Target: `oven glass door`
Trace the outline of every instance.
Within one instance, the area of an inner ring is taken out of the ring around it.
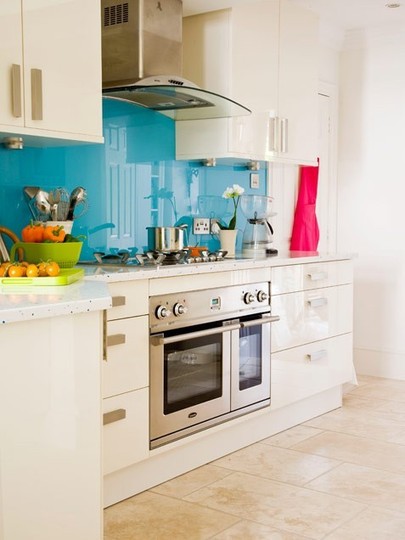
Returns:
[[[150,403],[151,419],[151,439],[163,436],[215,417],[230,411],[230,366],[231,332],[226,325],[219,323],[215,325],[196,326],[189,330],[171,331],[151,338],[151,399]]]
[[[270,320],[264,315],[259,318],[249,318],[241,319],[241,329],[233,331],[232,346],[232,410],[234,410],[270,398]]]

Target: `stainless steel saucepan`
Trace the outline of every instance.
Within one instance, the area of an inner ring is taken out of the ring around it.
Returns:
[[[170,253],[183,250],[186,244],[185,237],[187,226],[186,224],[176,227],[147,227],[148,235],[148,246],[149,250]]]

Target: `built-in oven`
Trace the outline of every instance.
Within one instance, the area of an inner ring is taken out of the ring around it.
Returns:
[[[150,446],[154,448],[190,434],[270,404],[271,385],[270,327],[279,317],[271,315],[270,285],[267,281],[249,285],[239,285],[206,290],[156,296],[150,299]]]

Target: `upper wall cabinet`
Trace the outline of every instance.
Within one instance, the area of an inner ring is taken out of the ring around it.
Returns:
[[[239,5],[231,9],[212,12],[185,18],[183,26],[183,52],[184,56],[183,75],[204,88],[229,96],[252,110],[252,115],[230,119],[177,123],[176,128],[177,159],[197,159],[210,157],[276,161],[303,164],[315,164],[317,156],[317,107],[318,61],[317,55],[318,29],[317,17],[311,12],[294,5],[288,0],[262,0],[257,2]]]
[[[102,142],[101,49],[100,0],[1,0],[0,5],[0,46],[2,53],[0,57],[0,133],[4,136],[12,134],[88,142]]]

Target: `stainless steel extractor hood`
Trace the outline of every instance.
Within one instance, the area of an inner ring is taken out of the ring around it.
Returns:
[[[103,95],[132,102],[157,111],[175,120],[185,120],[229,117],[250,114],[250,110],[232,100],[201,88],[181,77],[182,57],[182,0],[129,0],[125,2],[117,0],[102,0],[102,55],[103,77]]]

